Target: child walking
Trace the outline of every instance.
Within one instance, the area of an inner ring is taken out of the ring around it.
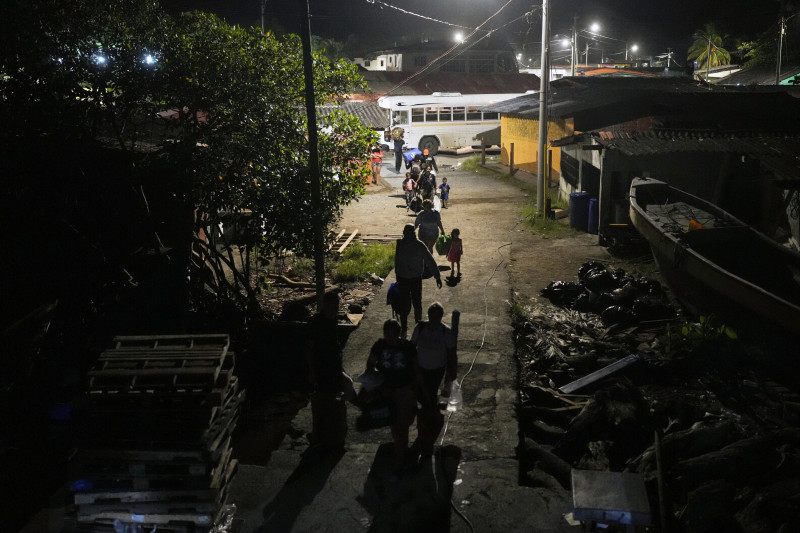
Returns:
[[[446,257],[451,264],[451,277],[454,277],[454,264],[457,269],[457,273],[455,276],[461,277],[460,268],[460,260],[463,253],[463,244],[460,235],[460,229],[454,228],[451,232],[451,242],[449,250]]]
[[[440,197],[442,204],[442,208],[447,209],[447,203],[449,196],[450,186],[447,182],[447,178],[443,176],[442,182],[439,186]]]

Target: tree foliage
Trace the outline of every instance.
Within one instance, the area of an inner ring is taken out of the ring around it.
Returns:
[[[688,51],[688,58],[692,60],[697,60],[700,68],[730,64],[731,58],[730,52],[723,48],[725,37],[721,34],[713,23],[710,22],[705,24],[703,28],[696,31],[693,35],[694,41]]]
[[[188,259],[193,214],[198,207],[205,215],[205,226],[212,229],[224,214],[248,212],[256,223],[250,225],[243,244],[260,246],[266,250],[291,249],[303,253],[313,248],[312,221],[315,217],[330,225],[340,217],[342,206],[359,198],[368,169],[361,163],[374,134],[354,117],[338,113],[319,121],[319,143],[323,193],[322,206],[312,206],[301,41],[294,34],[279,37],[256,28],[232,27],[213,15],[196,12],[169,18],[154,0],[81,0],[65,3],[54,0],[11,0],[2,7],[3,30],[0,72],[3,81],[0,110],[5,120],[4,139],[56,139],[60,142],[112,147],[128,159],[127,170],[109,179],[125,179],[140,201],[142,215],[152,217],[148,225],[155,231],[171,235],[165,247],[180,251],[170,258],[180,268]],[[342,61],[332,63],[317,52],[313,59],[316,104],[331,103],[365,85],[355,66]],[[237,277],[250,299],[249,275]],[[161,238],[151,240],[153,249],[163,249]],[[221,251],[209,246],[212,255]]]

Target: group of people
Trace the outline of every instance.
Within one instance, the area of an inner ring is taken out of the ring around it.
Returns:
[[[436,301],[427,308],[427,321],[422,317],[422,296],[423,280],[433,277],[438,289],[442,288],[441,272],[433,254],[433,248],[439,236],[445,234],[440,212],[433,209],[432,191],[435,186],[435,168],[426,167],[416,172],[408,172],[402,186],[407,198],[421,188],[423,196],[429,188],[432,192],[424,199],[414,224],[404,225],[402,238],[397,240],[394,263],[396,279],[392,304],[393,318],[384,322],[382,336],[371,347],[365,366],[365,373],[379,377],[377,396],[390,404],[393,415],[390,425],[394,448],[394,472],[397,476],[405,470],[429,459],[432,455],[435,442],[443,427],[444,419],[439,407],[439,396],[447,397],[456,378],[457,362],[456,331],[443,322],[445,308]],[[343,369],[341,343],[337,333],[339,298],[335,291],[324,294],[322,309],[309,320],[306,338],[306,352],[309,374],[313,428],[310,437],[314,449],[343,451],[347,430],[346,401],[359,402],[352,380]],[[460,261],[463,251],[459,229],[452,229],[447,259],[451,262],[451,276],[460,275]],[[439,188],[445,208],[449,189],[444,177]],[[417,439],[409,446],[409,429],[417,421]],[[413,310],[415,325],[409,340],[407,319]],[[379,172],[381,154],[375,158]],[[422,184],[432,180],[433,188]]]

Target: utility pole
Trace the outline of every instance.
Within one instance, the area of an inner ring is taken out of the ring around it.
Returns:
[[[308,129],[309,151],[309,172],[311,181],[312,205],[313,212],[321,211],[322,185],[319,162],[317,122],[314,89],[314,79],[310,35],[310,23],[309,0],[304,0],[303,5],[304,10],[301,25],[301,32],[305,87],[305,99]],[[317,215],[312,218],[313,229],[317,309],[321,311],[323,298],[325,291],[325,271],[324,262],[325,256],[322,217]]]
[[[542,0],[542,38],[541,61],[541,70],[539,100],[539,134],[537,170],[537,211],[544,215],[545,173],[544,163],[546,158],[545,153],[545,149],[547,142],[547,105],[549,81],[549,17],[548,0]]]
[[[571,56],[570,60],[571,64],[571,76],[576,76],[577,48],[577,19],[578,19],[577,15],[574,15],[572,31],[572,37]]]
[[[777,60],[775,80],[775,84],[776,86],[780,84],[780,77],[782,57],[782,49],[786,26],[786,20],[782,13],[780,21],[780,29],[779,44],[777,56]]]
[[[261,25],[262,33],[264,32],[265,28],[265,11],[266,1],[268,0],[261,0]]]

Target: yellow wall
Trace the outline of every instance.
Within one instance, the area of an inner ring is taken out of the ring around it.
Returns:
[[[501,162],[508,165],[510,157],[511,143],[514,143],[514,164],[515,168],[524,170],[535,174],[538,170],[538,144],[539,120],[501,116]],[[548,141],[562,138],[572,132],[567,133],[567,126],[561,121],[548,121]],[[560,148],[553,148],[548,143],[545,150],[552,150],[552,177],[556,180],[560,175]]]

